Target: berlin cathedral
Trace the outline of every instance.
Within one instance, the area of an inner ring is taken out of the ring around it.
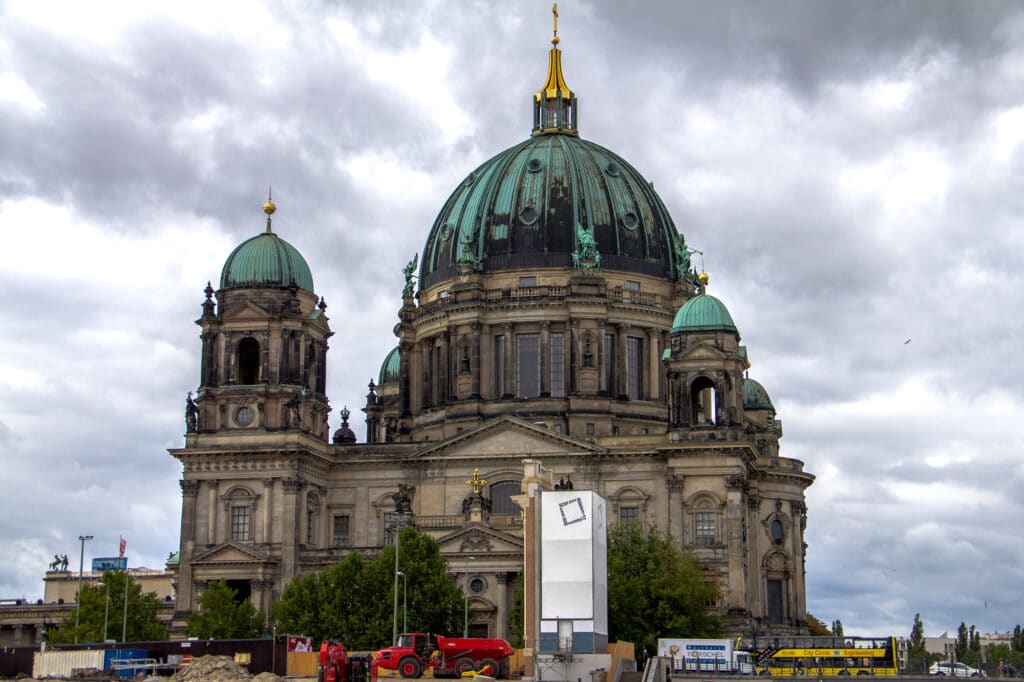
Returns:
[[[265,203],[266,226],[227,255],[216,290],[208,284],[201,314],[200,386],[187,402],[185,447],[169,451],[182,464],[181,542],[176,587],[175,625],[180,628],[208,581],[222,579],[267,612],[293,577],[330,566],[352,551],[372,557],[407,523],[436,539],[453,575],[468,595],[472,635],[507,638],[517,576],[524,570],[523,512],[514,500],[524,486],[524,461],[541,467],[553,487],[593,490],[605,499],[609,523],[635,523],[664,530],[702,562],[723,593],[719,607],[734,635],[807,633],[805,578],[806,489],[814,480],[800,461],[779,456],[782,427],[766,389],[748,375],[748,351],[725,304],[707,292],[709,277],[692,266],[689,248],[652,184],[618,154],[579,136],[577,97],[565,82],[556,32],[550,51],[546,82],[532,97],[532,134],[469,172],[440,208],[417,259],[407,265],[393,349],[387,354],[365,397],[365,436],[357,436],[343,408],[340,427],[331,432],[326,384],[328,339],[332,334],[323,300],[301,252],[273,230],[273,202]]]

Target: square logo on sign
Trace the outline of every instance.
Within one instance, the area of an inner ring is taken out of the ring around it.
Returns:
[[[586,515],[581,498],[578,497],[573,499],[559,503],[559,508],[561,515],[563,526],[575,524],[586,520]]]

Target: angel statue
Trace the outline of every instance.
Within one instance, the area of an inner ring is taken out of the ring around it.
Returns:
[[[412,295],[414,287],[413,283],[414,273],[418,263],[418,251],[412,260],[407,263],[403,270],[405,281],[403,292],[404,297]]]

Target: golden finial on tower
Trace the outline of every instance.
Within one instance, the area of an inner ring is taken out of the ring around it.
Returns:
[[[553,36],[551,41],[553,45],[557,46],[559,39],[557,35],[558,12],[557,3],[554,3],[552,7],[553,17]]]
[[[276,210],[276,205],[273,203],[271,189],[268,185],[268,198],[266,202],[263,206],[263,210],[267,216],[267,223],[266,232],[271,233],[271,216]]]
[[[708,273],[702,271],[698,276],[698,279],[701,284],[706,286],[709,281],[709,277]]]

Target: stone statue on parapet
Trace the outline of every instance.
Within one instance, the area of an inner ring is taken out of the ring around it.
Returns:
[[[412,260],[411,259],[403,269],[405,284],[403,290],[403,297],[407,297],[412,296],[414,289],[414,285],[413,280],[415,276],[414,273],[418,263],[418,251]]]
[[[592,269],[599,268],[601,257],[598,251],[595,238],[591,232],[577,223],[576,228],[576,233],[577,249],[572,253],[574,266],[577,269]]]
[[[196,433],[198,430],[198,407],[192,397],[191,391],[189,391],[187,396],[185,414],[187,433]]]
[[[49,570],[54,571],[67,571],[68,561],[67,555],[54,554],[54,561],[49,564]]]

